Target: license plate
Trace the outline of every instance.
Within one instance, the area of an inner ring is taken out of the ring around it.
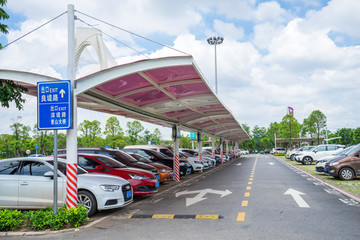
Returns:
[[[159,182],[156,182],[155,185],[156,188],[160,187],[159,186]]]
[[[327,172],[327,168],[324,168],[324,171]]]
[[[127,193],[126,191],[126,198],[131,198],[132,196],[132,191],[128,191]]]
[[[174,178],[174,173],[173,174],[172,172],[171,177]]]
[[[192,173],[191,172],[191,168],[188,168],[187,171],[188,174]]]
[[[157,180],[160,180],[160,176],[157,176]]]

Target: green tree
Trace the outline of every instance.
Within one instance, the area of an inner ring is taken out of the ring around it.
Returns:
[[[6,158],[15,157],[15,152],[13,148],[12,149],[12,144],[11,144],[14,140],[14,136],[9,134],[1,134],[0,137],[0,158]]]
[[[353,136],[354,144],[356,144],[360,143],[360,127],[359,127],[353,130]]]
[[[353,138],[353,130],[349,128],[341,128],[336,131],[336,135],[340,137],[342,137],[336,141],[340,144],[347,145],[352,144],[354,139]]]
[[[32,131],[33,133],[33,144],[32,149],[34,149],[36,144],[37,145],[39,146],[39,151],[37,152],[45,155],[48,155],[52,153],[52,151],[54,144],[54,139],[52,134],[50,137],[50,132],[46,130],[42,131],[37,130],[37,124],[35,124]]]
[[[304,119],[303,127],[305,128],[306,132],[310,134],[312,137],[316,137],[317,141],[317,144],[320,144],[320,137],[324,135],[326,126],[327,126],[326,121],[326,116],[319,110],[314,110],[307,119]]]
[[[298,122],[292,114],[288,114],[284,116],[279,126],[279,137],[282,138],[286,139],[287,145],[288,143],[291,147],[292,145],[292,140],[298,138],[299,133],[301,128],[301,124],[299,123]]]
[[[270,140],[272,144],[272,146],[270,146],[270,148],[275,145],[275,133],[278,138],[279,134],[279,130],[280,126],[279,123],[275,122],[271,123],[270,124],[270,125],[268,129],[267,130],[266,135]]]
[[[31,139],[29,133],[31,129],[30,127],[20,123],[21,119],[22,118],[18,116],[17,118],[11,126],[10,124],[10,128],[13,133],[14,137],[14,139],[11,143],[13,147],[15,152],[15,156],[19,156],[19,157],[24,155],[27,148],[30,148],[29,144]]]
[[[93,121],[85,120],[78,126],[79,129],[82,133],[82,135],[79,142],[80,144],[78,145],[85,147],[85,146],[89,147],[98,146],[102,145],[101,140],[100,142],[99,138],[101,134],[100,122],[96,120]]]
[[[118,147],[120,147],[124,145],[124,140],[122,139],[124,134],[123,129],[121,128],[119,120],[115,117],[110,117],[106,122],[104,134],[105,134],[105,142],[110,146],[113,148]]]
[[[261,148],[261,141],[266,135],[266,128],[262,127],[258,127],[256,124],[252,131],[252,139],[256,148],[259,149]]]
[[[127,122],[127,131],[129,139],[130,144],[135,145],[139,137],[139,133],[143,131],[144,129],[144,128],[139,121],[136,120],[132,122]]]
[[[11,81],[3,79],[0,79],[0,102],[2,107],[6,107],[9,108],[9,103],[13,101],[15,102],[16,106],[19,110],[23,109],[23,104],[25,101],[22,97],[22,93],[28,92],[28,89],[24,87],[18,85]],[[6,4],[8,0],[0,0],[0,27],[0,32],[6,34],[8,33],[8,26],[2,23],[1,22],[4,20],[9,19],[9,16],[3,8]],[[0,51],[2,48],[2,46],[0,42]]]

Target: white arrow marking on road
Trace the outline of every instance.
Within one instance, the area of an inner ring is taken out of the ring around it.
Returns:
[[[222,196],[219,197],[223,197],[228,195],[232,193],[232,192],[228,190],[222,191],[218,190],[206,189],[202,189],[204,190],[188,191],[188,190],[176,193],[176,197],[178,197],[182,195],[194,194],[197,193],[197,195],[193,198],[186,198],[186,206],[189,206],[198,202],[205,200],[204,196],[208,193],[218,194]]]
[[[64,89],[61,89],[59,93],[61,96],[61,98],[63,98],[65,93]]]
[[[283,194],[286,195],[291,195],[299,207],[304,208],[308,208],[310,207],[300,195],[305,195],[307,194],[298,191],[291,188],[290,188]]]
[[[242,163],[238,163],[235,165],[239,166],[243,164]]]
[[[274,165],[274,163],[270,162],[271,163],[267,163],[270,165]]]

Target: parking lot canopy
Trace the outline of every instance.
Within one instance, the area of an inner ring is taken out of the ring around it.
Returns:
[[[219,137],[239,143],[250,138],[231,113],[213,92],[203,77],[191,56],[183,57],[172,57],[144,60],[109,68],[78,79],[76,81],[76,87],[75,94],[77,95],[78,107],[126,117],[170,127],[176,123],[182,130],[191,131],[199,131],[211,136]],[[29,88],[29,94],[36,95],[36,82],[29,84],[29,79],[9,79],[22,82],[24,86]],[[48,77],[41,77],[45,80],[55,80]],[[0,72],[0,78],[5,75]]]

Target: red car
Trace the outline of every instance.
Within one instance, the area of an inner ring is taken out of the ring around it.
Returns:
[[[134,168],[129,168],[115,160],[107,156],[96,154],[78,154],[78,165],[90,172],[94,173],[98,173],[107,174],[118,176],[128,181],[131,185],[133,189],[133,195],[143,195],[156,193],[158,191],[159,183],[156,176],[150,172],[145,170]],[[59,155],[58,157],[66,158],[66,155]]]

